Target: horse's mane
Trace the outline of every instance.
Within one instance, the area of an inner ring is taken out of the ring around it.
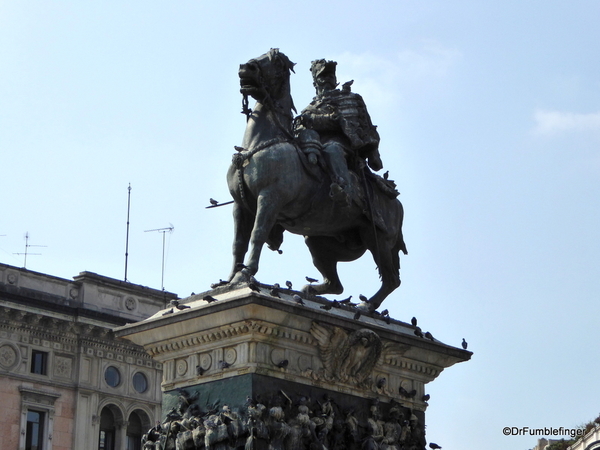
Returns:
[[[295,73],[294,68],[296,64],[291,61],[284,53],[280,52],[278,48],[271,48],[267,53],[268,58],[272,62],[275,60],[282,64],[282,68],[286,77],[288,81],[287,86],[287,90],[286,94],[289,95],[290,101],[291,106],[289,111],[284,111],[293,117],[292,112],[297,113],[291,94],[291,84],[289,83],[290,71]]]

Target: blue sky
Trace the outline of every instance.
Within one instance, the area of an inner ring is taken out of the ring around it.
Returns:
[[[210,284],[228,275],[231,262],[232,221],[229,207],[205,210],[209,199],[230,200],[224,177],[235,145],[240,145],[244,126],[237,74],[238,65],[277,46],[297,64],[291,90],[299,110],[309,103],[313,95],[309,61],[320,58],[337,60],[339,81],[355,80],[353,90],[363,96],[382,138],[380,149],[385,168],[398,185],[406,212],[404,229],[409,255],[402,258],[402,286],[383,303],[394,318],[407,321],[416,315],[424,328],[446,343],[458,346],[464,336],[475,353],[472,361],[451,367],[426,388],[432,396],[427,414],[427,438],[447,448],[529,449],[536,444],[536,436],[502,436],[503,427],[575,427],[598,416],[600,392],[597,375],[600,306],[600,201],[600,32],[597,24],[600,8],[598,1],[413,2],[405,1],[206,2],[194,1],[162,2],[0,1],[0,193],[0,262],[22,267],[26,231],[33,246],[26,268],[68,279],[85,270],[123,279],[128,185],[132,185],[128,279],[135,283],[161,288],[162,235],[143,231],[174,225],[174,233],[166,235],[165,288],[182,296],[208,289]],[[266,284],[291,280],[299,287],[305,275],[319,277],[299,236],[286,235],[282,256],[265,251],[257,278]],[[371,294],[380,286],[373,261],[367,256],[340,269],[346,295]]]

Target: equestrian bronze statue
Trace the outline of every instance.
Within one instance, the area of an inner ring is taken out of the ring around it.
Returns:
[[[357,260],[369,249],[378,268],[382,286],[361,308],[375,311],[385,298],[400,285],[399,268],[399,252],[407,253],[402,233],[403,211],[394,183],[371,172],[382,168],[378,150],[379,136],[371,123],[361,97],[350,91],[350,83],[346,83],[341,90],[336,88],[335,63],[322,60],[314,61],[311,69],[318,93],[311,104],[294,120],[294,107],[290,90],[290,76],[295,64],[275,48],[267,53],[240,66],[239,73],[243,107],[248,119],[242,145],[238,147],[227,175],[228,186],[234,200],[233,211],[234,221],[233,268],[227,282],[236,284],[250,281],[258,271],[261,252],[265,243],[273,250],[279,250],[285,231],[304,236],[315,266],[323,276],[323,283],[304,286],[303,291],[318,295],[342,293],[343,287],[337,273],[337,262]],[[248,97],[257,100],[252,110],[248,106]]]

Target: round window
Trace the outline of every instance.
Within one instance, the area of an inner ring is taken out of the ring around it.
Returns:
[[[116,367],[112,366],[109,366],[105,371],[105,380],[108,385],[112,387],[116,387],[120,384],[121,380],[121,376],[119,371]]]
[[[143,373],[139,372],[138,372],[134,374],[133,379],[133,385],[135,390],[139,393],[144,393],[148,388],[148,382],[146,377]]]

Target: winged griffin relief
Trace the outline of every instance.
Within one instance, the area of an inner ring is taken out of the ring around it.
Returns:
[[[317,342],[324,371],[323,376],[326,381],[338,381],[358,386],[367,387],[372,384],[372,374],[378,362],[386,361],[390,358],[401,356],[409,347],[391,343],[384,344],[378,334],[368,329],[361,329],[351,332],[339,327],[312,322],[310,333]]]

